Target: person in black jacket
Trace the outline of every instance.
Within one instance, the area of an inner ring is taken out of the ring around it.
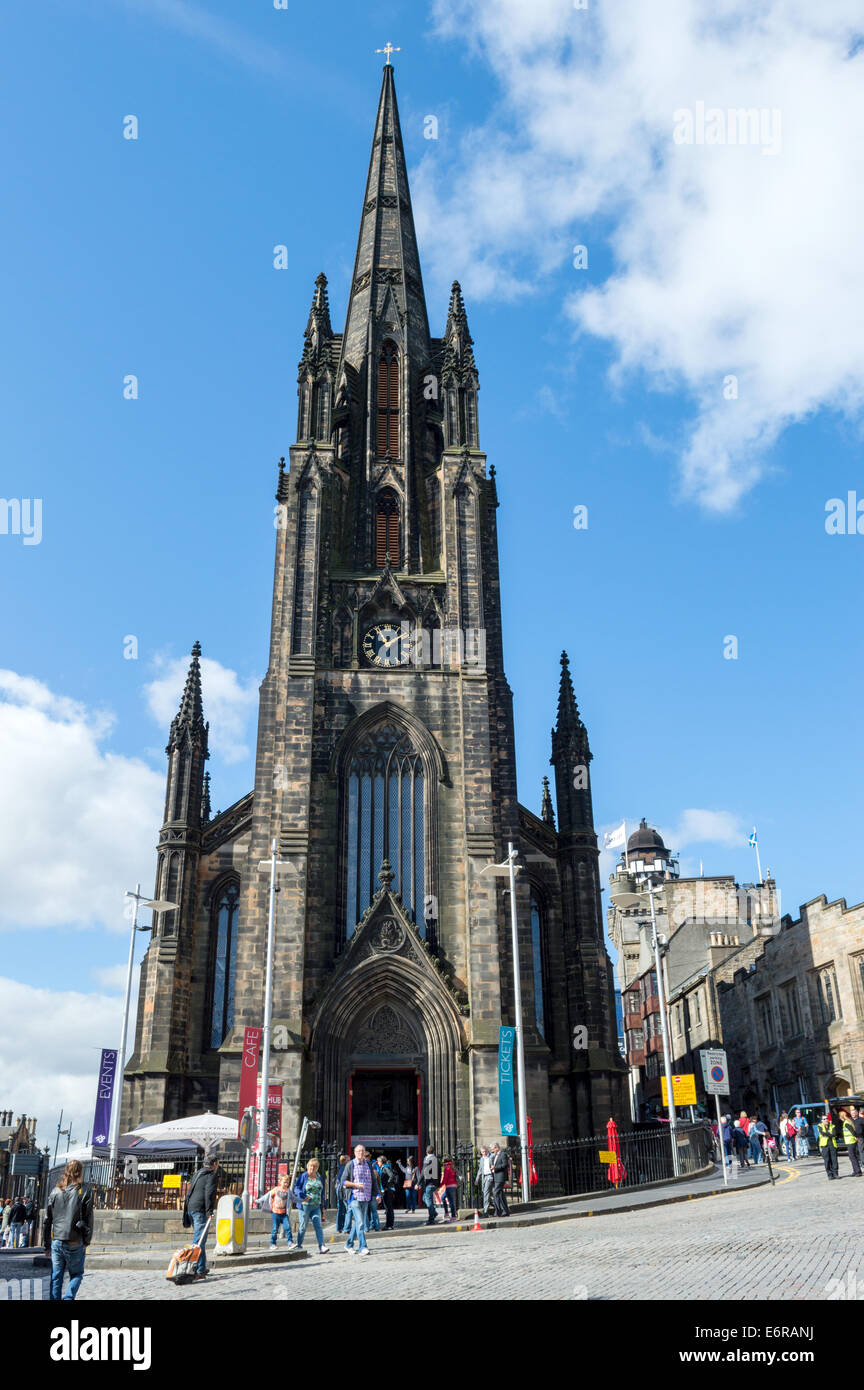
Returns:
[[[506,1217],[510,1215],[507,1203],[505,1189],[509,1176],[510,1163],[507,1150],[502,1148],[496,1143],[492,1149],[493,1203],[495,1214],[499,1217]]]
[[[193,1177],[189,1185],[184,1206],[184,1212],[191,1219],[193,1231],[193,1245],[200,1245],[200,1256],[196,1266],[195,1279],[203,1279],[207,1275],[206,1254],[205,1250],[207,1233],[201,1241],[201,1236],[216,1207],[218,1182],[218,1159],[208,1157],[201,1168]]]
[[[432,1145],[428,1145],[421,1172],[422,1199],[428,1210],[428,1216],[427,1225],[435,1224],[437,1219],[435,1213],[435,1194],[440,1178],[440,1164]]]
[[[50,1298],[54,1301],[71,1301],[75,1299],[83,1278],[86,1247],[91,1242],[93,1227],[93,1197],[91,1188],[83,1183],[83,1169],[80,1161],[72,1160],[67,1163],[62,1177],[51,1192],[46,1209],[43,1240],[46,1254],[50,1256],[52,1265]],[[62,1294],[64,1275],[67,1271],[70,1276],[66,1295]]]

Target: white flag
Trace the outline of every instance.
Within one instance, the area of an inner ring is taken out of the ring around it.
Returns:
[[[625,830],[626,822],[622,821],[621,825],[617,829],[604,833],[604,849],[613,849],[619,847],[623,847],[625,843]]]

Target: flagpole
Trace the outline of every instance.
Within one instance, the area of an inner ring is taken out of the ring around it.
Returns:
[[[762,880],[761,864],[758,846],[758,839],[754,847],[756,853],[758,876],[758,881],[761,886]]]

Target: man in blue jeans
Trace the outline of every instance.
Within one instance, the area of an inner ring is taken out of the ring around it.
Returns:
[[[372,1193],[373,1181],[371,1168],[366,1158],[366,1151],[364,1145],[356,1145],[354,1159],[346,1164],[343,1180],[343,1186],[350,1194],[348,1209],[348,1239],[344,1248],[349,1253],[354,1253],[354,1239],[356,1234],[358,1242],[358,1249],[361,1256],[370,1254],[365,1236],[366,1217]]]
[[[196,1265],[195,1279],[202,1279],[207,1276],[206,1253],[206,1235],[202,1245],[200,1238],[212,1215],[216,1205],[218,1182],[218,1160],[214,1158],[207,1158],[202,1167],[194,1176],[188,1188],[186,1200],[186,1210],[192,1221],[193,1235],[193,1245],[201,1245],[199,1260]]]

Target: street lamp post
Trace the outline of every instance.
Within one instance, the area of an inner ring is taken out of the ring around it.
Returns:
[[[524,1036],[518,930],[515,888],[515,875],[522,867],[516,863],[517,853],[512,842],[508,842],[508,858],[501,864],[488,865],[481,871],[481,875],[508,876],[510,887],[510,904],[514,991],[514,1002],[517,1066],[518,1105],[522,1182],[522,1198],[525,1203],[530,1202],[530,1177],[526,1118],[527,1112],[524,1047]]]
[[[259,869],[270,871],[264,1015],[261,1081],[261,1100],[258,1142],[258,1166],[256,1199],[264,1192],[268,1127],[269,1080],[274,948],[275,940],[275,897],[279,890],[276,882],[278,869],[283,868],[293,873],[297,872],[289,861],[277,860],[278,840],[274,837],[271,844],[271,854],[268,859],[259,861]]]
[[[109,1149],[109,1160],[112,1165],[116,1163],[118,1151],[120,1112],[122,1101],[122,1089],[128,1026],[128,1020],[131,992],[136,931],[152,931],[152,925],[138,928],[137,919],[139,905],[149,907],[155,911],[174,910],[179,906],[170,901],[146,898],[141,895],[139,882],[134,893],[127,890],[125,896],[133,901],[133,909],[127,970],[121,1039],[115,1074],[115,1090],[111,1110]]]

